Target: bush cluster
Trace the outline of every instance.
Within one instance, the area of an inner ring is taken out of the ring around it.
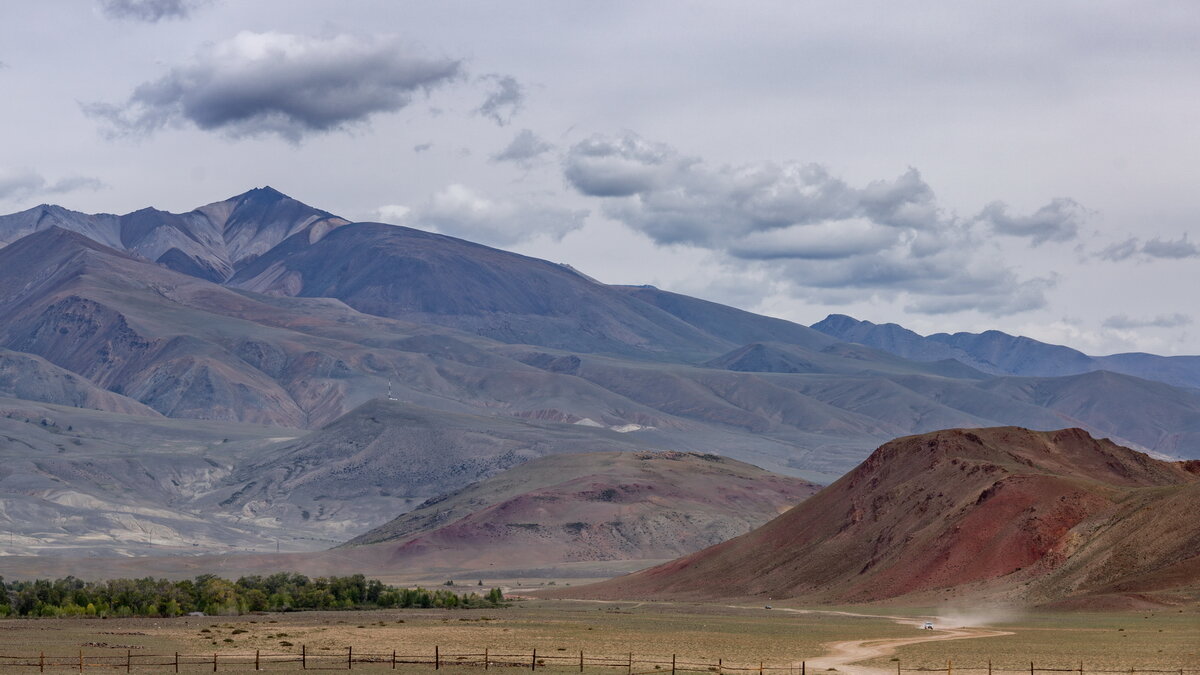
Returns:
[[[369,580],[363,575],[311,578],[297,573],[279,573],[268,576],[250,576],[231,581],[212,575],[201,575],[192,580],[176,581],[148,578],[86,582],[70,576],[62,579],[5,582],[0,576],[0,616],[45,617],[76,616],[125,617],[170,617],[199,611],[207,615],[235,615],[259,611],[326,610],[396,608],[473,608],[501,606],[505,601],[499,588],[494,588],[484,596],[474,593],[458,593],[448,589],[431,590],[388,586],[377,580]]]

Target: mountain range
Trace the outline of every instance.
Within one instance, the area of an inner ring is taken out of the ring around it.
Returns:
[[[1103,356],[1090,356],[1069,347],[1044,343],[1027,337],[1014,336],[995,330],[978,333],[940,333],[923,336],[896,324],[877,324],[838,314],[832,314],[811,327],[839,340],[870,346],[907,359],[919,361],[941,361],[952,359],[988,374],[1045,377],[1076,375],[1103,370],[1161,382],[1179,387],[1200,389],[1200,356],[1161,356],[1143,353],[1126,353]]]
[[[38,513],[3,515],[30,551],[57,547],[142,553],[153,538],[161,550],[215,550],[223,537],[238,547],[264,549],[280,537],[292,549],[332,546],[387,522],[420,504],[532,459],[565,453],[666,451],[714,453],[815,482],[832,482],[890,438],[948,428],[1012,425],[1044,430],[1075,426],[1162,457],[1200,458],[1200,393],[1187,375],[1191,357],[1130,356],[1120,362],[1153,364],[1135,372],[1054,366],[1055,354],[1079,353],[1014,337],[1012,350],[972,351],[966,338],[951,351],[900,352],[872,343],[861,323],[831,318],[812,328],[649,287],[605,285],[569,267],[411,228],[347,221],[266,187],[181,214],[145,209],[127,215],[85,214],[47,205],[0,218],[0,395],[11,399],[3,451],[19,459],[5,468],[0,497],[37,502]],[[161,438],[190,434],[195,442],[172,445],[173,461],[192,468],[179,472],[155,458]],[[126,461],[129,474],[110,481],[97,465]],[[101,523],[78,511],[87,502],[106,515]],[[105,532],[80,548],[82,531]]]

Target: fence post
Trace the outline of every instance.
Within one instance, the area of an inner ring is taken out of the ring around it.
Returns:
[[[174,672],[178,673],[179,671],[179,653],[175,651],[174,668]]]
[[[1080,675],[1083,675],[1084,669],[1083,661],[1081,659],[1080,664],[1079,671]]]
[[[992,675],[992,663],[990,659],[989,658],[988,665],[988,675]]]
[[[255,659],[255,671],[260,671],[260,650],[256,648]]]
[[[397,662],[396,654],[396,650],[394,649],[392,653],[391,667],[393,670],[396,669],[396,660]]]
[[[672,675],[676,675],[676,654],[672,653],[671,673]]]
[[[440,670],[440,647],[435,644],[435,670]]]
[[[218,668],[218,656],[215,652],[214,654],[213,667],[213,672],[217,672]]]
[[[531,663],[531,670],[536,670],[536,648],[534,648],[532,652]]]
[[[801,674],[802,675],[806,675],[806,661],[802,661]]]
[[[948,659],[947,664],[947,675],[953,675],[952,670],[952,661]]]
[[[352,665],[353,661],[352,654],[352,646],[348,646],[347,659],[348,670],[352,670]]]
[[[1030,666],[1030,675],[1034,675],[1034,665],[1033,661],[1031,661]]]
[[[763,675],[763,663],[764,662],[760,661],[759,675]]]
[[[39,672],[44,672],[45,659],[44,656],[44,651],[40,652],[39,661]]]
[[[717,671],[719,675],[723,673],[723,659],[719,657],[718,662],[718,669]]]
[[[628,671],[627,671],[629,675],[632,675],[632,673],[633,657],[632,652],[629,653],[628,662]]]
[[[127,649],[126,671],[127,673],[131,672],[131,650]]]
[[[901,664],[899,659],[897,657],[896,664],[896,669],[897,675],[901,675]],[[990,672],[989,675],[991,675]]]
[[[580,656],[579,671],[582,673],[584,670],[584,655],[583,650],[580,650]]]
[[[489,669],[489,649],[485,646],[484,663],[485,671]]]
[[[306,670],[307,666],[306,659],[306,645],[302,643],[302,670]]]
[[[84,661],[83,657],[82,648],[79,652],[79,672],[83,673],[84,665]]]

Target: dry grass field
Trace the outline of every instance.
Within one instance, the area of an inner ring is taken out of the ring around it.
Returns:
[[[235,668],[233,654],[299,653],[302,644],[312,659],[310,666],[344,667],[347,646],[357,654],[431,655],[438,645],[446,671],[478,671],[452,665],[463,653],[529,654],[535,649],[551,671],[578,672],[577,655],[622,657],[633,652],[637,671],[668,671],[671,654],[679,654],[679,661],[713,663],[722,658],[724,666],[799,668],[799,661],[821,662],[834,642],[878,641],[886,652],[859,665],[894,673],[898,657],[903,668],[942,667],[951,659],[956,669],[987,664],[1027,671],[1030,659],[1042,667],[1077,668],[1081,659],[1087,669],[1200,669],[1200,612],[1193,610],[1132,614],[1033,614],[1010,618],[993,627],[1011,635],[923,643],[890,650],[891,641],[929,638],[940,631],[921,631],[886,617],[714,605],[654,603],[607,603],[540,600],[516,602],[509,608],[486,610],[396,610],[270,614],[235,617],[185,617],[174,619],[66,619],[0,620],[0,655],[29,654],[76,657],[82,649],[89,663],[106,654],[121,671],[126,652],[133,654],[134,672],[171,672],[173,667],[136,667],[139,654],[210,654],[208,665],[183,666],[183,672],[212,671],[211,654],[224,655],[220,671],[254,668],[249,662]],[[354,669],[385,670],[390,664],[355,664]],[[291,672],[299,668],[275,664],[263,668],[275,672]],[[589,665],[588,672],[626,673],[626,668],[600,669]],[[409,673],[433,670],[427,665],[400,667]],[[868,672],[864,668],[838,665],[841,672]],[[30,671],[6,666],[0,662],[2,672]],[[908,617],[926,613],[893,612]]]

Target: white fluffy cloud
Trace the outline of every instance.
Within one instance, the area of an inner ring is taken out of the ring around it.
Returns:
[[[758,162],[734,166],[714,166],[628,132],[613,136],[596,135],[571,147],[564,158],[564,178],[582,194],[605,199],[604,213],[663,245],[685,245],[713,250],[737,259],[766,262],[810,297],[908,294],[911,311],[941,313],[974,310],[996,315],[1037,309],[1045,304],[1045,292],[1056,283],[1055,277],[1023,278],[1012,269],[985,257],[986,237],[994,232],[1030,238],[1034,244],[1070,239],[1076,233],[1083,210],[1073,200],[1059,199],[1028,216],[1011,216],[1003,203],[993,203],[979,216],[968,221],[943,212],[932,189],[913,168],[894,179],[873,181],[862,187],[851,186],[819,164]]]
[[[421,56],[395,38],[346,35],[315,37],[273,32],[260,33],[244,31],[230,39],[202,49],[190,63],[173,68],[161,78],[139,85],[123,104],[91,103],[83,105],[84,112],[109,124],[109,133],[143,135],[169,126],[190,124],[205,130],[219,130],[234,136],[274,134],[295,142],[308,134],[334,131],[365,122],[373,115],[398,111],[408,106],[416,95],[446,85],[462,75],[462,63],[456,59]]]
[[[571,210],[547,204],[533,197],[514,197],[506,199],[492,199],[459,184],[452,184],[432,195],[426,203],[403,215],[403,223],[436,230],[442,233],[496,246],[508,246],[542,236],[557,240],[582,227],[588,212],[584,210]]]

